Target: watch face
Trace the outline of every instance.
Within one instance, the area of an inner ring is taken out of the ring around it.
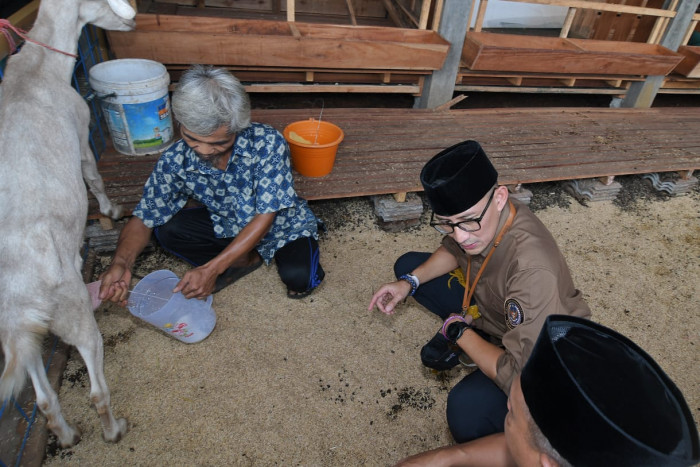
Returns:
[[[450,340],[454,342],[461,335],[462,331],[466,325],[466,324],[460,321],[453,324],[446,329],[446,334]]]

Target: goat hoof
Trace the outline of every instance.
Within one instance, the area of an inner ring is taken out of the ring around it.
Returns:
[[[103,440],[107,442],[115,443],[119,442],[122,438],[128,431],[128,424],[126,418],[116,419],[116,429],[108,433],[103,431]]]
[[[68,448],[74,446],[80,442],[81,438],[81,430],[71,424],[69,427],[71,431],[64,436],[58,438],[58,443],[61,448]]]
[[[110,209],[108,214],[107,215],[113,219],[116,220],[120,219],[123,215],[123,207],[120,205],[113,205]]]

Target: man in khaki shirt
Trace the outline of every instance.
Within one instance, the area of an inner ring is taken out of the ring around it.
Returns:
[[[448,369],[459,363],[459,359],[470,360],[478,368],[460,381],[450,392],[447,404],[447,418],[451,433],[457,442],[464,442],[503,431],[509,388],[527,360],[547,316],[554,314],[590,317],[590,310],[574,285],[567,264],[549,231],[525,205],[509,198],[508,189],[497,184],[497,173],[478,142],[466,141],[441,151],[425,165],[421,173],[421,181],[433,211],[431,223],[444,236],[440,247],[432,253],[408,252],[398,259],[394,268],[398,281],[385,284],[372,296],[369,309],[377,306],[383,313],[392,314],[397,304],[411,294],[421,304],[444,320],[443,328],[421,350],[421,359],[425,365],[440,370]],[[449,327],[456,335],[448,336],[443,331],[456,320],[461,323]]]

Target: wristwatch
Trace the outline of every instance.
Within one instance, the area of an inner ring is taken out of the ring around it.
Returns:
[[[472,326],[463,321],[455,321],[449,325],[446,329],[445,334],[449,341],[455,346],[460,337],[461,338],[466,329],[470,329]]]
[[[467,323],[464,317],[460,315],[455,314],[448,317],[444,322],[440,331],[442,335],[454,345],[455,345],[457,340],[461,337],[466,329],[471,328],[471,325]]]

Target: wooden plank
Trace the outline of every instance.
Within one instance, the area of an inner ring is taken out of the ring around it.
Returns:
[[[694,108],[673,108],[634,109],[582,108],[473,109],[442,111],[411,109],[324,109],[324,119],[344,129],[345,139],[339,146],[333,171],[323,178],[306,178],[295,173],[295,185],[299,194],[310,200],[422,191],[418,176],[424,163],[439,151],[466,138],[475,139],[483,145],[499,172],[499,182],[508,185],[658,172],[686,172],[700,169],[700,113]],[[103,155],[98,164],[109,196],[131,209],[140,197],[143,185],[158,156],[120,156],[112,150]],[[316,115],[310,109],[253,109],[253,120],[269,123],[280,131],[289,123]],[[96,202],[91,197],[90,212],[94,217],[97,212]]]
[[[520,3],[530,3],[546,5],[569,7],[619,13],[627,13],[637,15],[646,15],[660,17],[673,18],[676,12],[667,10],[618,4],[591,1],[579,0],[507,0]]]
[[[245,86],[246,92],[261,93],[284,93],[291,92],[314,93],[370,93],[393,94],[410,94],[415,95],[420,93],[420,86],[416,85],[339,85],[307,84],[251,84]]]
[[[667,75],[683,57],[665,48],[652,44],[624,42],[601,41],[589,39],[574,39],[479,32],[469,32],[466,37],[462,57],[467,67],[473,70],[563,73],[572,74],[662,75]]]
[[[301,36],[294,38],[288,23],[262,20],[248,20],[170,15],[139,14],[136,19],[137,28],[130,32],[108,31],[111,49],[118,58],[146,58],[166,64],[189,64],[194,63],[222,65],[322,68],[329,67],[351,69],[398,69],[433,70],[442,68],[450,44],[433,31],[400,29],[365,26],[321,25],[306,23],[294,23]]]
[[[700,46],[681,46],[678,51],[683,56],[682,60],[674,70],[674,71],[683,75],[689,78],[700,78]]]

